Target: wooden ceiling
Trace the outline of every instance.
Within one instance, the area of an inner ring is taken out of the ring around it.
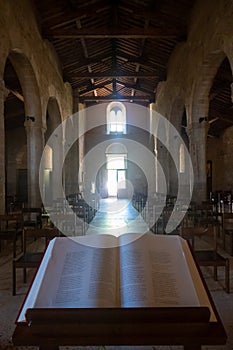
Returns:
[[[160,81],[166,80],[167,66],[170,56],[177,44],[186,40],[188,33],[188,23],[195,0],[144,0],[117,0],[113,1],[105,0],[31,0],[34,8],[36,17],[43,39],[49,40],[53,45],[61,62],[64,81],[70,82],[74,91],[74,95],[78,101],[83,102],[88,106],[103,101],[115,100],[136,102],[146,106],[151,102],[155,102],[157,86]],[[210,116],[210,133],[214,136],[218,136],[229,125],[228,118],[233,120],[231,116],[233,112],[230,97],[230,85],[232,81],[232,75],[227,58],[219,69],[211,91]],[[22,94],[19,83],[14,78],[14,71],[9,61],[5,70],[5,83],[11,91],[6,102],[6,110],[9,114],[5,124],[14,128],[14,120],[18,118],[12,114],[14,100],[18,100],[18,106]]]

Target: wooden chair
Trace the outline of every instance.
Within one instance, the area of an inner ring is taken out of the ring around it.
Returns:
[[[190,241],[194,256],[199,266],[213,266],[214,270],[214,280],[218,280],[217,271],[217,267],[221,266],[225,267],[225,289],[228,294],[230,291],[230,281],[229,276],[230,272],[229,263],[229,259],[224,257],[218,253],[217,240],[217,226],[207,226],[209,227],[204,226],[186,227],[182,226],[181,229],[181,236],[186,239]],[[209,237],[208,247],[204,249],[196,249],[195,244],[195,240],[197,237],[202,238]]]
[[[16,295],[16,269],[19,268],[23,269],[23,281],[25,284],[27,279],[26,272],[26,268],[38,268],[39,265],[43,257],[43,255],[49,241],[58,235],[58,231],[54,228],[28,228],[23,230],[23,252],[17,257],[13,259],[13,295]],[[39,251],[33,247],[33,241],[35,245],[35,238],[39,239],[41,238],[43,242],[42,243],[37,240],[36,245],[40,245]],[[30,240],[31,237],[31,242]]]
[[[24,228],[28,227],[41,228],[42,226],[42,209],[38,207],[33,207],[29,208],[22,208],[22,212],[24,221]]]
[[[13,259],[14,257],[15,259],[17,250],[16,249],[16,242],[19,236],[21,239],[21,247],[23,250],[23,219],[22,214],[7,214],[5,215],[0,215],[0,250],[1,248],[1,241],[11,241],[13,244]]]
[[[230,253],[232,257],[233,255],[233,213],[223,213],[222,223],[222,227],[223,233],[222,231],[223,237],[223,246],[225,250],[226,248],[226,236],[229,236],[230,240]]]
[[[73,213],[61,214],[55,214],[51,215],[51,220],[54,226],[58,228],[60,235],[71,236],[79,236],[84,234],[84,227],[85,223],[82,219],[78,219],[74,213],[72,212]]]

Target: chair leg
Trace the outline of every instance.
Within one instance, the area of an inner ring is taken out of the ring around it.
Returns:
[[[225,273],[225,284],[226,292],[229,293],[230,293],[230,278],[229,273],[230,275],[229,259],[227,258],[226,257]]]
[[[217,273],[217,265],[214,265],[214,279],[216,282],[218,278]]]
[[[225,233],[223,229],[222,234],[222,238],[223,248],[225,251],[226,246],[225,248],[226,244],[225,239]]]
[[[14,297],[16,294],[16,270],[15,263],[13,260],[13,270],[12,277],[13,275],[12,286],[12,293]]]
[[[25,272],[27,272],[25,267],[24,269],[23,267],[23,282],[26,283],[27,281],[27,273]]]
[[[233,234],[231,231],[230,236],[230,242],[231,256],[233,256]]]

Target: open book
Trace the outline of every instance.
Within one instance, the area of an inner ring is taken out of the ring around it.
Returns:
[[[209,300],[186,241],[179,236],[159,235],[147,233],[128,243],[134,234],[130,233],[116,237],[108,235],[93,235],[74,238],[63,237],[56,238],[51,241],[20,313],[17,322],[26,322],[25,315],[28,308],[65,308],[132,307],[208,306],[211,310]],[[101,248],[95,246],[95,242],[101,243]]]

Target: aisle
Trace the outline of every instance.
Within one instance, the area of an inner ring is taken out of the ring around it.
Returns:
[[[131,201],[124,199],[118,199],[114,197],[109,198],[100,200],[100,207],[93,220],[90,224],[86,232],[86,235],[95,233],[96,234],[104,233],[105,234],[110,234],[118,236],[124,233],[143,233],[148,231],[148,226],[143,219],[141,215],[132,205]]]

